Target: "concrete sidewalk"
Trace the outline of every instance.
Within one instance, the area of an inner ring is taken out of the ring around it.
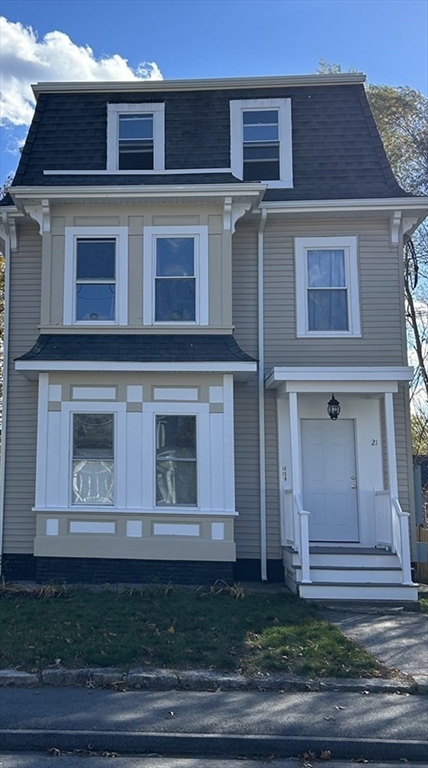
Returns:
[[[334,624],[348,637],[361,645],[377,659],[389,668],[411,676],[418,682],[419,687],[424,687],[424,682],[428,693],[428,615],[420,613],[400,612],[388,612],[384,614],[373,614],[324,610],[323,615],[328,621]]]
[[[146,691],[114,691],[70,688],[12,689],[2,690],[0,700],[0,752],[57,749],[70,751],[78,749],[108,750],[123,753],[151,753],[181,757],[208,755],[212,757],[295,757],[309,751],[319,754],[328,749],[334,759],[409,760],[424,762],[428,755],[426,697],[394,694],[328,693],[296,693],[228,692],[198,693],[187,691],[150,692]]]

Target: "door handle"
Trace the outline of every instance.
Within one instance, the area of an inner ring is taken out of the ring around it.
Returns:
[[[350,488],[352,489],[356,489],[357,487],[357,485],[351,485]]]

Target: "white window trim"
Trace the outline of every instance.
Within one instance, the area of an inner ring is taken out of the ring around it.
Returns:
[[[319,237],[295,238],[296,303],[297,337],[361,337],[361,331],[357,250],[357,236],[349,237]],[[308,331],[307,268],[306,253],[308,249],[329,249],[339,248],[344,250],[345,256],[345,268],[347,295],[349,328],[347,331]]]
[[[203,326],[209,324],[208,258],[208,226],[149,226],[144,228],[143,302],[143,325],[149,325],[177,327],[184,326]],[[155,242],[157,237],[191,237],[195,237],[195,249],[194,253],[195,263],[196,296],[195,303],[195,321],[173,322],[155,321],[155,295],[156,255]]]
[[[160,170],[164,170],[165,166],[165,103],[155,103],[131,104],[107,104],[107,171],[119,171],[119,114],[128,113],[153,113],[153,138],[154,142],[153,165],[154,166],[150,173]]]
[[[280,175],[280,180],[259,180],[269,187],[292,188],[293,184],[291,103],[291,98],[281,98],[279,99],[268,99],[234,100],[230,101],[231,149],[231,166],[232,174],[243,181],[243,121],[242,116],[244,111],[252,110],[277,109],[279,122]]]
[[[210,420],[209,407],[205,404],[169,403],[147,403],[144,409],[142,423],[142,440],[144,461],[143,470],[143,504],[144,508],[152,509],[157,512],[168,512],[172,515],[190,511],[198,511],[202,512],[211,508],[211,464],[210,437]],[[175,505],[156,505],[156,419],[157,415],[184,416],[196,416],[196,433],[197,499],[197,506]]]
[[[63,325],[74,325],[94,327],[98,325],[106,326],[111,325],[126,325],[128,321],[127,294],[128,282],[128,227],[65,227],[65,255]],[[75,315],[76,291],[76,242],[78,238],[97,239],[116,239],[116,252],[115,281],[116,285],[115,298],[115,320],[98,321],[76,320]]]

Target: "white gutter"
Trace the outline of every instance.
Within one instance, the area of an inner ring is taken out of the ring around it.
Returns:
[[[261,201],[260,208],[267,209],[269,213],[301,213],[316,212],[367,211],[374,210],[375,212],[397,210],[413,210],[428,211],[428,197],[420,196],[415,197],[378,198],[358,199],[345,199],[277,201]]]
[[[0,466],[0,576],[2,572],[3,554],[4,518],[5,475],[6,461],[6,453],[5,449],[6,441],[7,411],[9,348],[9,309],[10,287],[10,270],[11,238],[7,213],[4,209],[2,212],[2,227],[4,236],[5,248],[5,277],[4,300],[4,335],[3,358],[3,382],[2,405],[2,432]]]
[[[260,488],[260,528],[261,550],[261,581],[267,581],[267,528],[266,505],[266,465],[265,432],[265,396],[264,373],[264,244],[263,235],[268,211],[262,209],[258,233],[258,355],[259,359],[258,366],[258,394],[259,416],[259,466]]]
[[[104,199],[117,198],[118,194],[125,198],[157,196],[161,198],[172,195],[187,197],[193,197],[196,193],[200,198],[214,195],[223,196],[256,196],[264,193],[266,185],[258,182],[250,183],[210,184],[175,184],[164,187],[159,185],[130,185],[125,188],[121,185],[73,186],[20,186],[10,187],[9,192],[14,200],[29,199],[45,199],[53,201],[59,198],[81,198],[99,197]]]
[[[363,73],[338,73],[331,74],[285,75],[273,76],[241,77],[206,79],[160,80],[109,81],[39,82],[31,86],[36,99],[40,93],[64,93],[77,92],[81,93],[98,92],[132,92],[136,93],[170,91],[205,90],[236,88],[257,88],[305,86],[316,86],[352,84],[362,84],[367,79]]]

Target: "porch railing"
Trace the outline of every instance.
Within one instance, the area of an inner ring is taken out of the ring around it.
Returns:
[[[294,492],[290,489],[285,490],[284,507],[284,512],[281,523],[281,537],[283,546],[290,546],[298,552],[300,558],[301,574],[301,583],[311,584],[310,573],[309,536],[309,511],[304,510],[300,494]]]
[[[379,546],[386,546],[391,548],[391,551],[397,554],[402,570],[402,583],[408,585],[412,584],[411,566],[410,557],[409,513],[403,511],[397,497],[392,497],[388,491],[375,491],[374,495],[375,499],[375,512],[376,544]]]
[[[375,526],[376,546],[381,547],[392,547],[393,543],[392,538],[392,517],[391,496],[389,491],[374,491],[375,513]]]

